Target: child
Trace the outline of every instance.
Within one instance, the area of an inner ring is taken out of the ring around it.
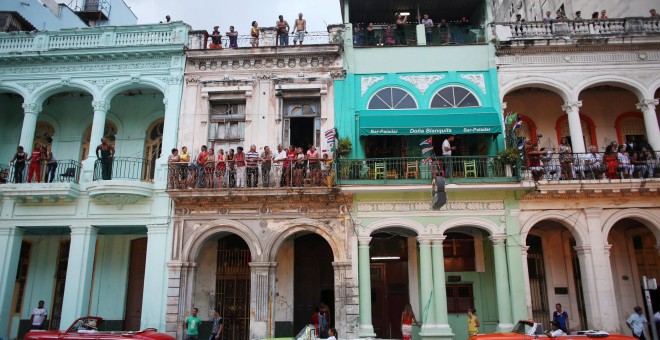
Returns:
[[[337,340],[336,336],[337,334],[337,332],[335,328],[333,327],[328,330],[328,336],[327,340]]]

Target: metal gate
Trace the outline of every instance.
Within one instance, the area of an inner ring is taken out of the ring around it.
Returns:
[[[249,313],[250,295],[250,270],[249,266],[250,258],[250,252],[245,243],[239,237],[236,241],[233,235],[218,240],[218,248],[216,282],[216,304],[220,309],[220,313],[223,320],[223,330],[221,334],[221,339],[234,340],[245,340],[249,339],[249,323],[250,317]]]
[[[547,286],[546,279],[541,238],[535,235],[529,235],[527,241],[529,246],[527,260],[529,279],[530,291],[532,306],[532,318],[538,322],[542,322],[544,329],[550,329],[549,320],[551,315],[548,304]]]

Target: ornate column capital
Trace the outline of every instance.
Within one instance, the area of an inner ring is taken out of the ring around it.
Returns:
[[[421,235],[417,237],[417,240],[421,247],[422,246],[430,246],[431,242],[437,237],[435,236],[425,235]]]
[[[578,101],[568,101],[561,107],[564,112],[569,113],[569,112],[578,110],[582,105],[582,101],[580,100],[576,100]]]
[[[528,255],[528,251],[530,247],[528,246],[521,246],[521,255],[526,258]]]
[[[432,246],[438,246],[442,247],[443,243],[446,238],[446,236],[444,235],[441,235],[437,236],[433,236],[435,237],[431,238],[431,242]]]
[[[494,246],[503,246],[505,243],[507,236],[505,235],[493,235],[488,238],[488,239],[492,241]]]
[[[591,245],[577,245],[579,246],[575,246],[574,248],[578,254],[579,255],[584,256],[582,255],[587,255],[592,253],[592,250]]]
[[[151,225],[146,225],[147,229],[147,233],[148,237],[150,235],[167,234],[167,233],[169,229],[169,225],[165,224],[153,224]]]
[[[97,227],[86,225],[72,225],[70,226],[71,234],[72,236],[79,235],[95,235],[97,234],[99,229]]]
[[[358,245],[361,246],[366,246],[368,247],[372,238],[368,236],[366,237],[358,237]]]
[[[42,106],[41,104],[33,103],[24,103],[23,102],[22,107],[25,113],[30,113],[39,114],[42,110]]]
[[[658,98],[654,98],[656,99],[644,99],[635,105],[638,110],[647,111],[645,110],[655,109],[655,106],[659,105],[660,102]]]
[[[501,102],[501,106],[502,110],[503,110],[507,109],[507,102]]]
[[[101,101],[93,101],[92,104],[94,111],[103,111],[107,112],[108,111],[110,107],[110,103],[107,101],[99,100]]]

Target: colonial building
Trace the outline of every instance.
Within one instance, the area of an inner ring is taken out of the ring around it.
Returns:
[[[0,224],[0,335],[4,338],[21,337],[27,329],[32,310],[43,299],[49,311],[49,329],[65,329],[80,315],[100,315],[105,318],[105,328],[140,329],[146,327],[165,328],[166,262],[170,247],[170,197],[165,193],[168,155],[160,152],[176,145],[184,62],[183,48],[187,45],[189,26],[179,22],[169,24],[78,29],[31,33],[0,34],[0,104],[3,123],[0,129],[2,172]],[[15,157],[17,146],[22,146],[28,156],[27,164],[8,163]],[[97,148],[105,137],[114,148],[114,159]],[[42,148],[52,153],[53,158],[44,162],[33,152]]]

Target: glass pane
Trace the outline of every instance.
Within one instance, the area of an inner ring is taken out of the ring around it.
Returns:
[[[415,109],[418,107],[417,106],[414,100],[410,95],[406,94],[404,98],[393,108],[398,109]]]
[[[393,105],[392,102],[392,96],[393,96],[391,88],[380,90],[375,96],[379,98],[386,104],[388,109],[391,109]]]
[[[368,106],[368,109],[375,110],[379,110],[390,109],[391,107],[387,104],[377,95],[375,95],[371,100]]]
[[[472,93],[468,93],[468,95],[462,100],[458,106],[459,107],[478,107],[479,105],[479,103],[476,97]]]
[[[442,97],[438,94],[436,94],[432,99],[430,107],[433,108],[447,108],[452,107],[449,102]]]

